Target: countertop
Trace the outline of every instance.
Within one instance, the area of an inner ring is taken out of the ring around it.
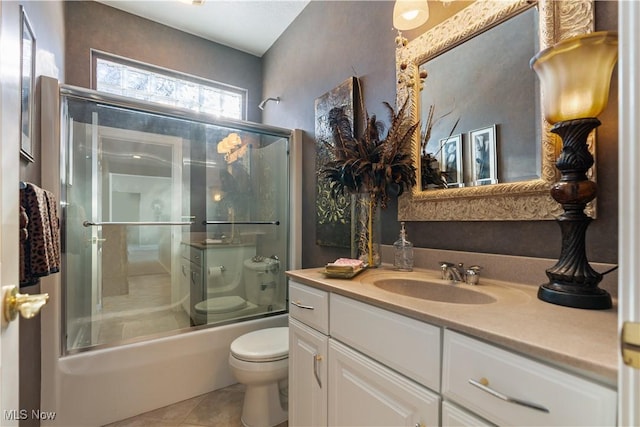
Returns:
[[[617,333],[617,301],[614,300],[614,308],[607,310],[588,310],[565,307],[547,303],[537,299],[537,286],[525,285],[480,278],[480,285],[450,284],[441,280],[439,271],[416,269],[412,272],[399,272],[384,264],[378,268],[366,270],[351,279],[340,279],[328,278],[323,274],[324,268],[305,269],[288,271],[287,275],[297,282],[355,299],[438,326],[453,329],[542,361],[586,376],[615,388],[617,381],[619,343]],[[463,287],[493,296],[497,301],[489,304],[464,304],[430,301],[402,295],[378,288],[372,282],[382,278],[428,279],[448,286]]]

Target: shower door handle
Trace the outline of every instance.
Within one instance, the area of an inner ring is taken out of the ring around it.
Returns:
[[[99,226],[109,225],[132,226],[163,226],[186,225],[192,225],[195,223],[192,221],[176,221],[174,222],[170,221],[166,222],[98,222],[84,221],[83,224],[84,227]]]

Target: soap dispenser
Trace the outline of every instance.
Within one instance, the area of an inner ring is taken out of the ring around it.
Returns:
[[[405,223],[401,221],[401,227],[399,239],[394,244],[394,250],[395,254],[394,263],[394,269],[401,271],[413,271],[413,244],[407,240],[406,236]]]

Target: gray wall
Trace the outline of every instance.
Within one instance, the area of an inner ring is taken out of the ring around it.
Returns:
[[[36,35],[38,48],[37,74],[57,77],[65,83],[88,87],[90,74],[89,47],[94,48],[217,80],[249,89],[249,120],[260,121],[260,111],[255,108],[263,96],[281,96],[281,104],[269,103],[265,109],[264,123],[304,130],[303,225],[303,267],[319,266],[339,256],[348,255],[348,250],[316,246],[315,241],[315,171],[314,100],[352,75],[360,76],[367,110],[371,113],[383,114],[382,101],[393,102],[395,98],[394,33],[391,28],[392,2],[312,2],[262,59],[218,45],[122,13],[114,9],[92,2],[24,1]],[[560,230],[553,221],[531,222],[442,223],[436,222],[408,223],[410,240],[420,247],[556,258],[560,250]],[[598,217],[589,228],[587,244],[589,258],[594,261],[617,263],[617,79],[615,70],[608,109],[600,117],[603,124],[598,130]],[[24,409],[38,409],[40,400],[40,335],[39,322],[21,322],[21,384],[20,407]],[[617,30],[617,2],[599,1],[596,6],[596,30]],[[35,163],[21,161],[20,178],[40,184],[40,146],[37,140],[34,147]],[[394,242],[397,232],[397,205],[393,201],[383,213],[385,243]],[[3,25],[17,17],[19,2],[5,1],[1,3]],[[36,294],[40,287],[34,286],[26,290]]]
[[[349,250],[315,245],[315,178],[314,100],[354,74],[361,78],[366,108],[371,113],[383,113],[381,101],[395,101],[395,33],[391,30],[393,1],[362,2],[338,1],[334,2],[311,2],[285,33],[263,57],[264,93],[281,95],[282,102],[265,109],[262,120],[268,124],[304,130],[303,225],[303,267],[319,266],[340,256],[349,256]],[[409,239],[419,247],[551,258],[557,258],[560,252],[560,230],[555,221],[518,221],[514,222],[412,222],[407,224]],[[597,163],[598,197],[598,218],[591,224],[587,234],[587,250],[590,261],[617,263],[617,78],[615,69],[608,108],[600,117],[603,123],[598,130]],[[596,30],[617,30],[617,2],[598,1],[596,5]],[[390,244],[396,239],[399,227],[397,220],[397,205],[394,200],[383,213],[383,243]],[[415,32],[404,34],[410,39],[416,36]]]
[[[256,122],[261,121],[261,113],[257,106],[261,102],[262,90],[262,78],[261,59],[257,57],[168,27],[93,1],[66,1],[65,6],[66,38],[66,83],[86,88],[90,87],[91,69],[90,50],[95,49],[150,64],[243,88],[248,90],[248,120]]]

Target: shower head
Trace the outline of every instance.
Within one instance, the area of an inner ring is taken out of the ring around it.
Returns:
[[[258,106],[258,107],[260,110],[264,110],[264,108],[267,102],[270,101],[276,101],[276,102],[278,105],[280,101],[280,97],[271,97],[264,99]]]

